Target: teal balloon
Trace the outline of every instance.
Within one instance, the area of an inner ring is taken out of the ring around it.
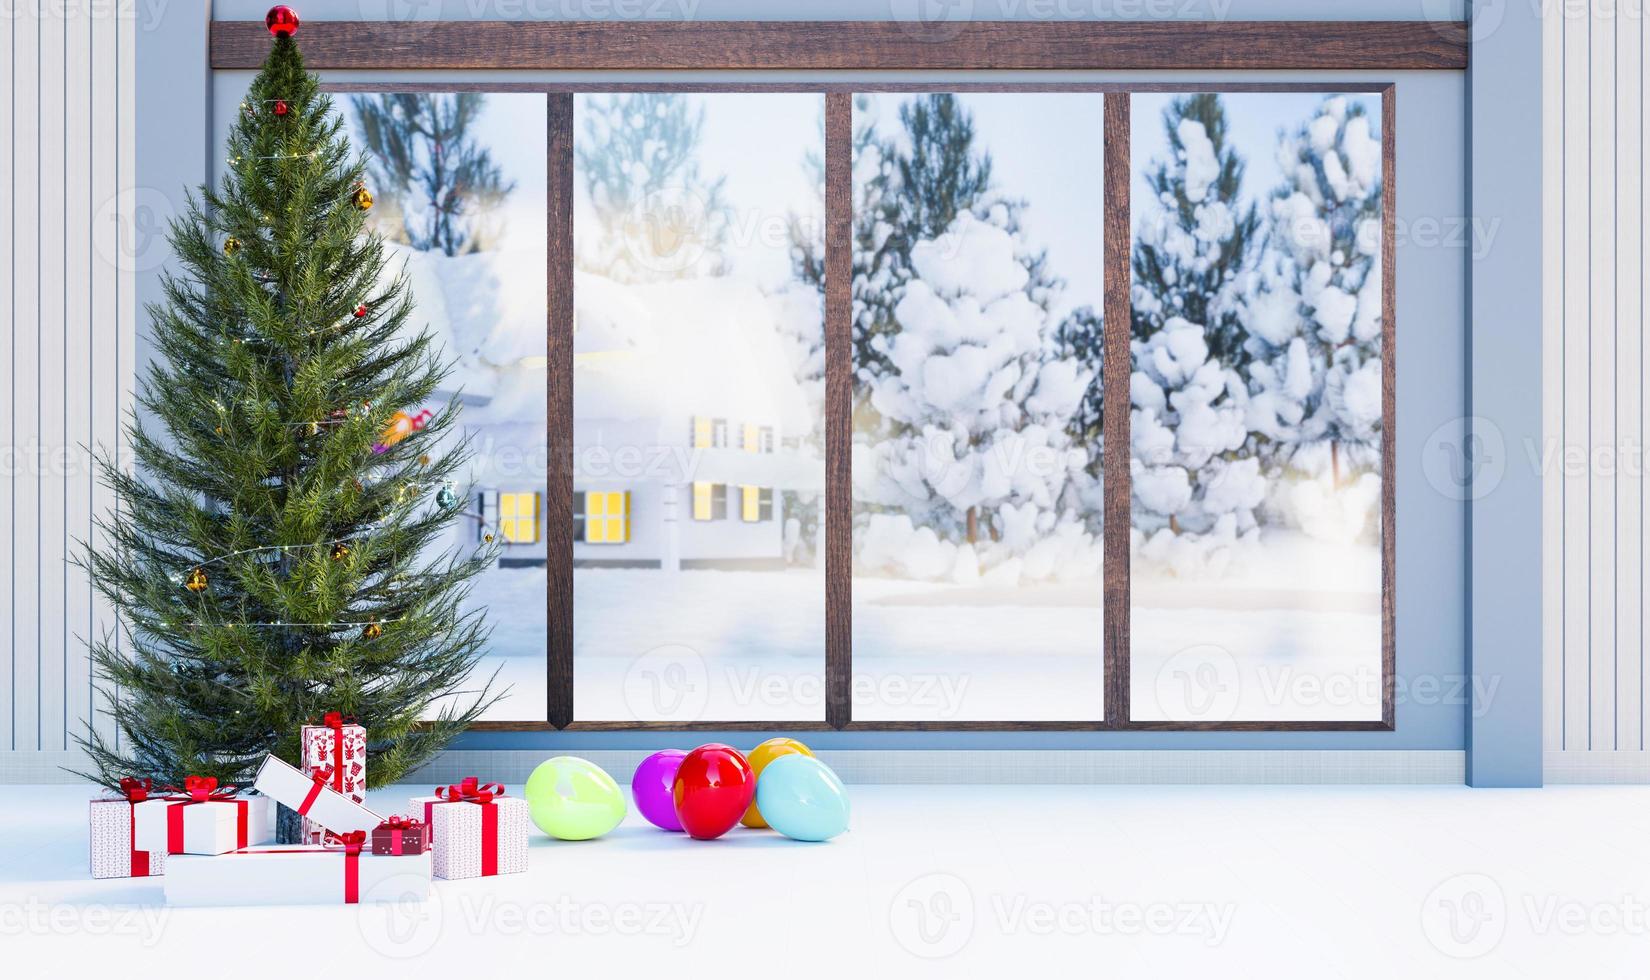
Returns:
[[[584,759],[560,755],[540,764],[528,778],[524,791],[532,819],[539,829],[548,835],[563,840],[586,840],[602,836],[619,825],[626,815],[626,804],[622,792],[612,777],[598,766]]]
[[[826,841],[848,829],[849,803],[843,783],[831,769],[816,758],[798,753],[781,756],[770,761],[757,778],[756,803],[762,816],[772,828],[792,839],[803,841]]]

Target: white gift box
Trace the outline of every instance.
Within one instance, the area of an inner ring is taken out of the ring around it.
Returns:
[[[411,801],[415,812],[421,810],[426,814],[434,860],[433,874],[440,879],[458,879],[526,872],[528,863],[529,804],[522,798],[498,797],[485,804],[469,801],[445,802],[439,797],[420,797]],[[487,826],[490,820],[496,820],[489,853]],[[491,818],[485,811],[490,808],[494,811]]]
[[[164,850],[158,852],[142,851],[133,847],[135,823],[134,803],[122,798],[90,800],[90,869],[93,878],[103,878],[158,876],[164,874],[166,854]]]
[[[431,866],[430,853],[378,857],[365,851],[351,856],[340,846],[300,845],[274,845],[244,849],[217,856],[177,856],[168,865],[163,888],[167,904],[182,906],[238,906],[366,903],[426,900],[430,891]]]
[[[271,840],[273,823],[270,817],[269,799],[262,797],[232,797],[227,799],[198,802],[162,799],[151,799],[133,805],[135,849],[155,853],[214,855]]]
[[[356,831],[369,832],[383,821],[382,817],[294,767],[272,755],[265,758],[253,785],[257,790],[335,834],[342,834]]]

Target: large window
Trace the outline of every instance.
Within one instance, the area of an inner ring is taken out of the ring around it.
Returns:
[[[416,194],[374,216],[401,236],[419,306],[458,365],[467,422],[484,449],[467,491],[477,503],[468,539],[497,535],[502,557],[471,601],[494,612],[494,666],[515,689],[490,718],[504,726],[710,728],[1390,729],[1394,724],[1392,91],[1389,85],[1241,86],[985,86],[742,86],[737,93],[665,84],[479,95],[475,144],[494,148],[498,182],[465,217],[473,237],[452,247],[424,239]]]

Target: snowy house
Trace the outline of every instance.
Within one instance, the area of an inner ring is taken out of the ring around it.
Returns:
[[[645,285],[626,285],[582,272],[575,277],[574,392],[574,563],[582,566],[740,569],[782,567],[785,553],[785,491],[815,494],[823,488],[823,463],[808,437],[815,421],[780,334],[780,307],[754,286],[732,278],[704,278]]]

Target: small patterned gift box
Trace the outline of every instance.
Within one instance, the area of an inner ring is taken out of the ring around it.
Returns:
[[[164,851],[154,852],[135,848],[136,804],[146,801],[152,789],[152,779],[122,778],[120,783],[123,796],[90,800],[90,868],[93,878],[136,877],[158,876],[164,873],[166,855]]]
[[[399,815],[392,815],[376,828],[371,834],[371,854],[397,856],[422,853],[428,849],[427,825],[418,820]]]
[[[153,853],[214,855],[268,841],[271,828],[268,800],[261,797],[251,798],[237,796],[235,786],[219,786],[215,777],[189,776],[182,791],[170,786],[165,796],[153,797],[133,804],[133,847]]]
[[[433,871],[437,878],[456,879],[526,872],[529,808],[526,800],[506,797],[500,784],[484,784],[474,777],[467,777],[461,784],[437,788],[434,796],[415,798],[412,802],[413,808],[424,813],[434,857]]]
[[[358,804],[365,803],[367,750],[366,730],[351,717],[335,712],[328,712],[320,724],[303,725],[300,734],[301,743],[300,770],[309,776],[321,775],[333,790]],[[302,841],[309,843],[339,843],[339,838],[313,819],[302,818]]]

